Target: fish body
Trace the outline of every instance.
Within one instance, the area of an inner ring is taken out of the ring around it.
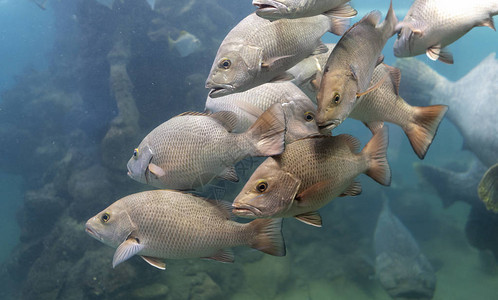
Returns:
[[[170,48],[175,48],[181,57],[185,57],[197,51],[201,48],[202,44],[200,40],[194,35],[190,33],[185,31],[181,31],[179,37],[175,40],[171,39],[171,37],[168,37]]]
[[[127,165],[129,176],[137,181],[161,188],[168,188],[182,190],[191,190],[209,183],[213,178],[217,177],[233,181],[239,181],[233,165],[247,156],[267,156],[279,154],[283,151],[284,143],[285,119],[281,106],[273,106],[263,114],[245,133],[237,134],[231,132],[236,123],[236,116],[231,112],[221,112],[210,115],[199,113],[187,113],[173,118],[158,126],[147,135],[135,150]]]
[[[353,109],[357,98],[369,88],[373,72],[376,66],[382,61],[381,52],[388,39],[394,34],[394,29],[397,22],[391,3],[386,19],[379,26],[380,12],[376,11],[371,12],[358,22],[353,25],[342,37],[334,48],[325,66],[317,97],[318,110],[317,117],[317,124],[323,129],[333,129],[345,120]]]
[[[498,162],[498,127],[495,122],[498,115],[498,106],[495,101],[498,90],[498,61],[492,53],[467,74],[456,82],[451,82],[423,63],[415,59],[405,59],[399,60],[395,63],[401,70],[404,78],[400,85],[400,94],[412,104],[422,106],[438,104],[446,105],[450,107],[446,116],[456,127],[462,135],[464,140],[464,148],[473,152],[487,168]]]
[[[482,178],[478,186],[478,195],[481,200],[485,204],[487,209],[494,212],[494,213],[498,213],[498,163],[488,169]]]
[[[349,0],[253,0],[252,4],[257,7],[256,14],[260,17],[270,20],[274,20],[284,18],[291,19],[314,16],[327,12],[337,17],[353,17],[358,13],[348,4]]]
[[[361,186],[354,180],[360,173],[365,173],[380,183],[386,185],[390,184],[390,170],[385,156],[388,141],[387,128],[382,127],[360,153],[359,151],[359,141],[350,135],[326,136],[318,136],[298,140],[286,146],[285,152],[281,155],[268,158],[258,167],[234,201],[233,206],[233,213],[239,216],[253,218],[294,217],[306,223],[316,226],[321,226],[321,219],[316,211],[334,198],[343,195],[358,195],[361,191]]]
[[[397,30],[399,33],[394,45],[394,54],[398,57],[403,57],[414,56],[425,53],[433,60],[440,60],[446,63],[453,63],[453,57],[444,47],[454,42],[464,35],[473,28],[477,26],[488,26],[495,30],[492,16],[498,14],[498,2],[494,0],[464,1],[442,0],[415,0],[404,18],[398,25]]]
[[[233,132],[244,132],[255,122],[258,117],[272,105],[276,103],[282,104],[286,121],[285,143],[289,143],[300,138],[301,138],[319,133],[314,117],[316,113],[316,105],[295,85],[291,82],[287,81],[266,83],[246,91],[216,98],[207,97],[205,109],[209,112],[230,111],[237,115],[238,122]]]
[[[376,275],[384,288],[393,299],[432,299],[436,285],[436,277],[433,269],[430,263],[420,249],[417,243],[409,231],[391,211],[386,200],[379,215],[374,235],[374,243],[376,259],[375,264]]]
[[[237,246],[249,246],[273,255],[285,256],[285,248],[281,233],[281,220],[275,221],[243,224],[232,221],[229,209],[229,204],[219,201],[208,200],[185,193],[167,190],[153,190],[130,195],[120,199],[86,222],[86,230],[91,236],[112,247],[117,248],[113,261],[113,267],[135,255],[139,255],[152,265],[159,268],[164,269],[164,259],[177,259],[203,257],[228,262],[233,261],[233,253],[227,249]]]
[[[245,18],[230,31],[220,45],[209,75],[206,81],[206,88],[211,89],[210,94],[213,98],[244,91],[267,82],[285,79],[284,72],[291,67],[314,52],[327,52],[326,48],[321,42],[322,35],[333,28],[342,33],[346,29],[345,19],[338,19],[324,15],[290,20],[286,19],[277,20],[272,22],[259,17],[253,13]]]
[[[293,77],[292,82],[300,88],[312,101],[316,102],[316,95],[319,87],[323,69],[332,51],[336,44],[328,43],[330,44],[324,44],[328,47],[328,52],[312,55],[304,59],[294,66],[285,72],[292,74]]]
[[[372,85],[383,80],[382,84],[374,90],[360,97],[349,116],[365,123],[370,127],[375,127],[374,123],[381,122],[391,122],[401,127],[409,139],[413,149],[419,158],[423,159],[436,133],[438,127],[448,108],[446,105],[437,105],[426,107],[411,106],[398,94],[400,76],[400,70],[380,63],[375,69],[371,80]],[[388,77],[387,81],[382,79]]]

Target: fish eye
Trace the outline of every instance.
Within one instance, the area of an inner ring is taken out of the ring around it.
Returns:
[[[101,221],[105,223],[107,223],[110,219],[110,214],[106,212],[106,213],[103,214],[101,218]]]
[[[133,153],[133,157],[137,158],[139,153],[139,152],[138,148],[135,148]]]
[[[265,181],[260,181],[256,186],[257,191],[261,193],[263,193],[267,190],[268,186],[267,182]]]
[[[333,100],[335,104],[339,104],[341,99],[340,100],[340,95],[339,93],[335,93],[334,98],[333,96]]]
[[[223,68],[224,69],[229,69],[231,65],[231,61],[229,59],[225,58],[226,59],[222,59],[219,65],[219,67]]]
[[[311,112],[309,111],[305,113],[305,120],[308,122],[310,122],[314,120],[314,114]]]

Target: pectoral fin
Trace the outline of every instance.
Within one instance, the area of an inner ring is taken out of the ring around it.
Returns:
[[[296,196],[297,204],[300,207],[306,207],[312,204],[309,202],[312,200],[314,195],[323,191],[324,188],[332,184],[333,179],[328,179],[330,180],[326,180],[316,183],[300,193]]]
[[[219,178],[230,181],[234,182],[238,182],[239,180],[235,168],[232,166],[225,168],[222,173],[218,175]]]
[[[291,57],[294,55],[285,55],[283,56],[274,57],[267,59],[268,60],[262,62],[261,65],[262,68],[269,68],[273,66],[276,62],[282,59],[289,58],[287,57]]]
[[[160,167],[153,163],[150,163],[148,166],[149,171],[153,174],[158,178],[162,177],[166,175],[165,171]]]
[[[426,53],[429,58],[434,61],[436,60],[440,60],[441,62],[449,64],[453,64],[453,57],[451,53],[446,49],[448,48],[441,48],[441,45],[436,45],[431,47],[426,50]]]
[[[140,244],[137,238],[129,238],[120,244],[116,250],[114,255],[112,265],[114,269],[118,264],[119,264],[127,260],[131,257],[135,255],[144,249],[144,245]]]
[[[294,216],[297,219],[309,225],[315,226],[318,227],[322,227],[322,220],[320,215],[318,212],[314,211],[315,212],[311,212]]]
[[[153,257],[145,256],[141,256],[146,262],[155,267],[162,270],[165,270],[165,263],[161,259]]]
[[[359,93],[356,94],[357,97],[360,97],[371,92],[380,87],[389,76],[389,73],[386,73],[385,76],[376,83],[367,89],[366,91]]]
[[[493,19],[492,17],[491,17],[487,19],[482,22],[479,26],[485,26],[490,28],[496,31],[496,30]]]

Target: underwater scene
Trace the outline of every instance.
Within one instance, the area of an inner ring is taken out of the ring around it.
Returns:
[[[495,29],[498,1],[399,0],[305,0],[0,0],[0,235],[0,299],[229,299],[234,300],[265,299],[498,299],[498,57],[498,34]]]

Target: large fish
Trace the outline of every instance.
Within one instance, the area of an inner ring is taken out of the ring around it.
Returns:
[[[444,104],[450,107],[446,116],[457,128],[464,138],[464,148],[471,150],[487,168],[498,162],[498,128],[496,121],[498,114],[498,107],[496,99],[498,92],[498,62],[495,58],[495,54],[491,54],[465,76],[455,82],[451,82],[423,63],[415,59],[400,59],[395,64],[402,70],[403,80],[400,85],[400,94],[413,105],[423,106],[437,104]]]
[[[350,117],[361,121],[367,124],[370,128],[374,128],[378,122],[391,122],[401,127],[407,136],[413,149],[419,158],[423,159],[436,133],[438,127],[443,117],[448,109],[446,105],[436,105],[425,107],[412,106],[405,102],[398,92],[399,84],[401,75],[400,70],[383,64],[381,64],[375,68],[372,78],[372,84],[376,82],[382,81],[382,84],[375,90],[360,97],[349,116]],[[382,80],[388,75],[389,80]]]
[[[307,17],[313,16],[325,13],[338,17],[347,18],[353,17],[358,13],[347,3],[351,0],[253,0],[252,4],[257,7],[256,14],[261,17],[270,20],[274,20],[284,18],[291,19]]]
[[[446,63],[453,64],[453,58],[451,54],[445,47],[461,37],[473,28],[477,26],[487,26],[495,30],[493,20],[493,16],[498,14],[498,1],[494,0],[462,1],[446,0],[415,0],[410,8],[403,21],[399,22],[396,28],[399,33],[394,45],[394,52],[395,56],[402,57],[414,56],[425,53],[431,60],[439,60]]]
[[[394,29],[397,22],[391,3],[386,18],[382,24],[378,25],[381,15],[379,11],[373,11],[351,27],[342,37],[334,48],[325,66],[317,97],[318,110],[317,115],[317,124],[322,128],[327,130],[335,128],[346,119],[354,107],[357,97],[368,92],[376,86],[369,88],[375,67],[382,61],[381,51],[389,38],[394,34]]]
[[[382,210],[379,215],[374,235],[374,245],[376,258],[375,263],[376,276],[379,280],[382,286],[393,299],[432,299],[436,285],[436,277],[433,269],[430,263],[420,249],[417,243],[410,232],[390,210],[387,199],[385,200]]]
[[[323,34],[330,31],[340,34],[344,32],[349,23],[348,19],[340,19],[324,15],[297,19],[285,19],[270,21],[259,17],[253,13],[245,18],[230,31],[220,45],[209,75],[206,81],[206,88],[212,89],[209,95],[213,98],[244,91],[267,82],[281,80],[285,78],[284,72],[312,53],[320,53],[328,50],[320,40]]]
[[[186,113],[168,120],[154,129],[146,136],[135,150],[127,165],[129,176],[133,179],[157,187],[184,190],[191,190],[209,183],[213,178],[217,177],[233,181],[239,181],[233,165],[247,156],[268,156],[280,154],[284,147],[285,118],[281,105],[273,105],[244,133],[231,133],[238,119],[233,112],[221,112],[212,114],[194,113]]]
[[[383,185],[389,185],[391,177],[390,169],[386,157],[386,152],[388,141],[387,127],[383,127],[371,139],[361,152],[359,152],[359,141],[350,135],[326,136],[319,136],[302,139],[288,145],[282,155],[271,157],[265,160],[255,171],[234,201],[233,206],[233,211],[237,216],[253,218],[284,217],[294,217],[310,225],[321,226],[322,222],[318,210],[336,197],[343,195],[358,195],[361,191],[361,185],[354,180],[359,174],[364,173]]]
[[[279,256],[285,255],[285,247],[281,232],[281,220],[256,220],[250,223],[243,224],[232,221],[230,213],[230,204],[202,198],[176,191],[164,190],[153,190],[130,195],[120,199],[101,212],[87,221],[85,230],[93,237],[107,245],[117,248],[112,263],[114,267],[135,255],[139,255],[146,261],[153,266],[161,269],[165,268],[164,259],[177,259],[203,257],[225,262],[233,262],[234,258],[230,248],[237,246],[249,246],[269,254]]]
[[[304,59],[294,66],[286,71],[293,76],[292,82],[300,88],[312,101],[316,102],[316,95],[318,91],[319,86],[324,67],[331,53],[335,46],[335,44],[330,43],[328,44],[324,44],[328,47],[328,52],[312,55]]]
[[[232,132],[244,132],[255,122],[258,117],[272,105],[276,103],[281,103],[283,108],[286,124],[285,142],[288,143],[298,139],[319,133],[315,120],[316,106],[298,87],[291,82],[287,81],[282,82],[266,83],[246,91],[216,98],[207,97],[205,111],[213,113],[223,111],[229,111],[233,112],[237,115],[238,119],[237,125]]]

